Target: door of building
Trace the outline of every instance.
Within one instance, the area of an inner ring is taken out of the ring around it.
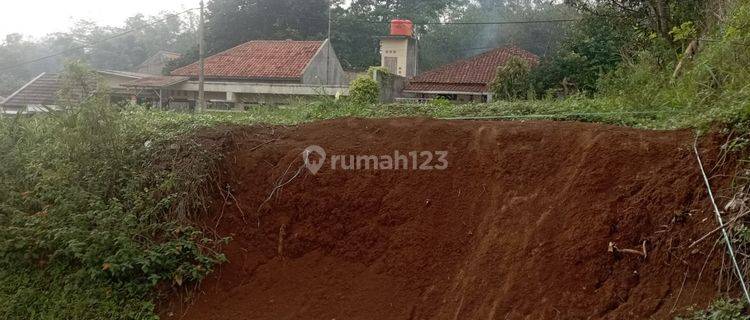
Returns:
[[[384,60],[384,67],[392,74],[397,74],[398,58],[396,57],[385,57]]]

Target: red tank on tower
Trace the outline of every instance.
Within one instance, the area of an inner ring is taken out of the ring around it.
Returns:
[[[413,37],[413,23],[409,20],[396,19],[391,21],[391,29],[390,36],[398,36]]]

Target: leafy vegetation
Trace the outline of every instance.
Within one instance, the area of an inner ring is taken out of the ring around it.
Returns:
[[[655,129],[704,128],[718,121],[741,133],[736,145],[747,144],[750,124],[750,29],[750,1],[740,0],[723,18],[721,28],[711,28],[700,16],[699,6],[692,1],[689,6],[668,6],[672,10],[656,13],[643,1],[629,1],[627,10],[610,6],[590,7],[591,1],[582,2],[584,19],[575,25],[561,45],[533,71],[515,61],[502,70],[493,88],[508,102],[456,105],[441,99],[425,104],[376,104],[379,88],[370,77],[353,82],[349,101],[328,99],[299,105],[253,107],[242,113],[185,114],[146,110],[135,106],[119,108],[108,103],[101,88],[85,69],[70,67],[65,77],[68,83],[61,94],[67,101],[84,100],[63,112],[28,118],[0,118],[0,234],[0,318],[65,319],[155,319],[155,302],[160,291],[179,288],[201,280],[225,259],[216,249],[227,239],[219,239],[193,224],[204,211],[205,194],[223,147],[201,139],[198,131],[221,124],[290,124],[344,117],[371,117],[420,116],[440,118],[577,120]],[[475,17],[462,10],[452,18],[486,17],[478,12],[490,8],[528,13],[529,7],[517,7],[502,1],[478,1],[469,6],[457,1],[362,1],[354,1],[349,9],[335,8],[341,24],[352,28],[336,35],[349,66],[371,64],[373,37],[385,31],[383,24],[361,24],[362,19],[389,19],[397,12],[408,12],[414,20],[425,22],[438,21],[446,12],[473,7]],[[707,310],[694,313],[690,319],[742,319],[743,305],[722,299]],[[282,22],[289,29],[273,36],[310,38],[323,31],[317,29],[301,30],[297,24],[300,13],[289,12]],[[747,223],[732,229],[740,249],[749,248]],[[214,13],[229,12],[241,1],[214,1]],[[425,44],[433,48],[469,46],[466,42],[439,43],[440,36]],[[701,43],[699,53],[693,56],[681,54],[696,39]],[[425,29],[458,41],[466,41],[464,34]],[[216,39],[218,48],[243,39],[228,36]],[[454,58],[464,53],[442,52],[431,63]],[[229,23],[258,8],[224,17]],[[220,20],[215,20],[214,32],[220,32]],[[9,52],[7,42],[0,56]],[[674,72],[682,60],[682,72]],[[269,36],[262,31],[252,37]],[[537,94],[527,95],[532,86]],[[652,1],[657,4],[674,1]]]
[[[379,99],[380,91],[378,83],[370,76],[363,75],[356,78],[350,85],[350,101],[355,104],[360,105],[369,105],[377,103]]]
[[[596,92],[600,77],[617,69],[623,59],[622,50],[632,47],[632,42],[635,36],[632,28],[623,28],[613,23],[606,16],[586,15],[583,20],[577,23],[567,37],[563,40],[558,50],[552,54],[543,58],[539,66],[533,69],[530,80],[538,96],[543,96],[551,94],[566,96],[572,95],[577,93],[592,94]]]
[[[675,319],[679,320],[746,320],[750,319],[750,316],[744,315],[744,305],[742,302],[734,300],[720,299],[715,302],[706,310],[697,311],[688,317],[685,318],[679,317]]]
[[[490,86],[494,94],[498,99],[509,100],[516,100],[526,98],[530,92],[533,96],[533,89],[530,85],[530,80],[529,78],[531,67],[528,62],[518,57],[513,56],[503,66],[498,68],[494,81]]]
[[[43,72],[60,72],[68,61],[81,61],[99,69],[122,70],[132,70],[160,50],[168,50],[178,52],[187,52],[197,44],[197,32],[189,26],[197,26],[197,16],[195,11],[188,11],[181,15],[165,14],[154,16],[135,15],[126,19],[120,27],[101,26],[91,21],[82,20],[76,21],[75,25],[65,32],[53,33],[36,40],[17,33],[11,34],[0,40],[0,66],[3,70],[0,74],[0,96],[6,97]],[[30,64],[21,63],[61,52],[64,54]],[[81,48],[82,43],[97,42],[98,44],[85,49]],[[102,41],[122,33],[126,30],[133,30],[126,34],[107,41]]]
[[[199,199],[221,151],[219,147],[204,143],[193,133],[222,123],[245,124],[289,124],[343,117],[427,116],[441,118],[464,117],[485,117],[501,119],[546,119],[592,121],[649,128],[670,128],[707,124],[713,119],[707,114],[663,110],[624,109],[612,104],[610,99],[590,99],[581,97],[564,100],[541,100],[459,105],[449,103],[372,105],[329,100],[291,106],[259,107],[240,113],[183,114],[139,109],[118,110],[102,100],[89,100],[65,113],[0,121],[0,176],[0,314],[8,318],[78,318],[153,319],[157,287],[177,288],[201,279],[223,258],[215,249],[224,239],[217,239],[193,226],[189,217],[202,214],[204,209],[190,199]]]
[[[102,318],[125,319],[146,319],[154,317],[154,289],[159,283],[177,287],[200,280],[225,258],[214,249],[224,241],[205,234],[191,224],[187,215],[200,213],[197,200],[208,180],[219,151],[176,136],[186,130],[168,122],[158,124],[117,110],[106,101],[106,95],[96,93],[72,109],[45,117],[0,119],[0,214],[0,314],[3,318],[24,319],[93,319]]]

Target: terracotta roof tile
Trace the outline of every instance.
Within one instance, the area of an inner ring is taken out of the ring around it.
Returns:
[[[57,93],[61,87],[58,74],[43,74],[38,77],[27,84],[12,95],[2,102],[3,105],[12,106],[43,105],[53,105],[56,101]]]
[[[500,48],[472,57],[454,62],[449,64],[423,73],[410,80],[406,88],[407,91],[426,91],[418,88],[439,88],[438,84],[451,85],[442,87],[449,88],[459,89],[463,86],[468,85],[474,85],[466,87],[467,92],[476,92],[477,86],[485,87],[494,80],[498,67],[504,65],[510,57],[515,56],[521,57],[535,66],[538,62],[538,56],[519,48],[511,47]],[[464,90],[455,90],[462,92]]]
[[[293,80],[302,78],[304,70],[323,44],[323,41],[251,41],[205,59],[205,76],[210,79],[286,79]],[[173,71],[171,75],[198,77],[199,67],[197,62]]]
[[[61,89],[63,84],[60,75],[44,73],[26,84],[20,89],[3,101],[0,99],[0,104],[7,106],[51,105],[58,103],[58,93]],[[135,80],[141,77],[154,77],[150,75],[129,72],[109,70],[98,70],[97,72],[101,74],[127,78]],[[123,95],[130,94],[129,89],[123,86],[110,86],[110,94],[119,94]],[[80,92],[75,95],[81,96]]]

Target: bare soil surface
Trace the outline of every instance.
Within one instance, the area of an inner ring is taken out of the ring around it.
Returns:
[[[486,122],[403,119],[374,120],[344,119],[287,127],[250,127],[231,130],[212,217],[203,220],[206,227],[233,239],[224,249],[229,261],[201,285],[196,298],[187,304],[174,297],[164,319],[636,319],[645,318],[670,319],[692,306],[704,307],[718,295],[717,280],[724,248],[713,249],[715,237],[690,250],[687,246],[716,227],[692,150],[693,131],[648,131],[603,125],[568,122]],[[447,170],[331,170],[330,155],[393,155],[395,151],[449,151]],[[316,176],[301,167],[303,150],[312,144],[324,147],[330,159]],[[719,157],[720,136],[702,137],[700,147],[704,161],[715,177],[725,173],[713,168]],[[642,250],[644,242],[647,256],[609,251],[610,242],[620,249]],[[718,178],[711,180],[718,187],[727,183]]]

